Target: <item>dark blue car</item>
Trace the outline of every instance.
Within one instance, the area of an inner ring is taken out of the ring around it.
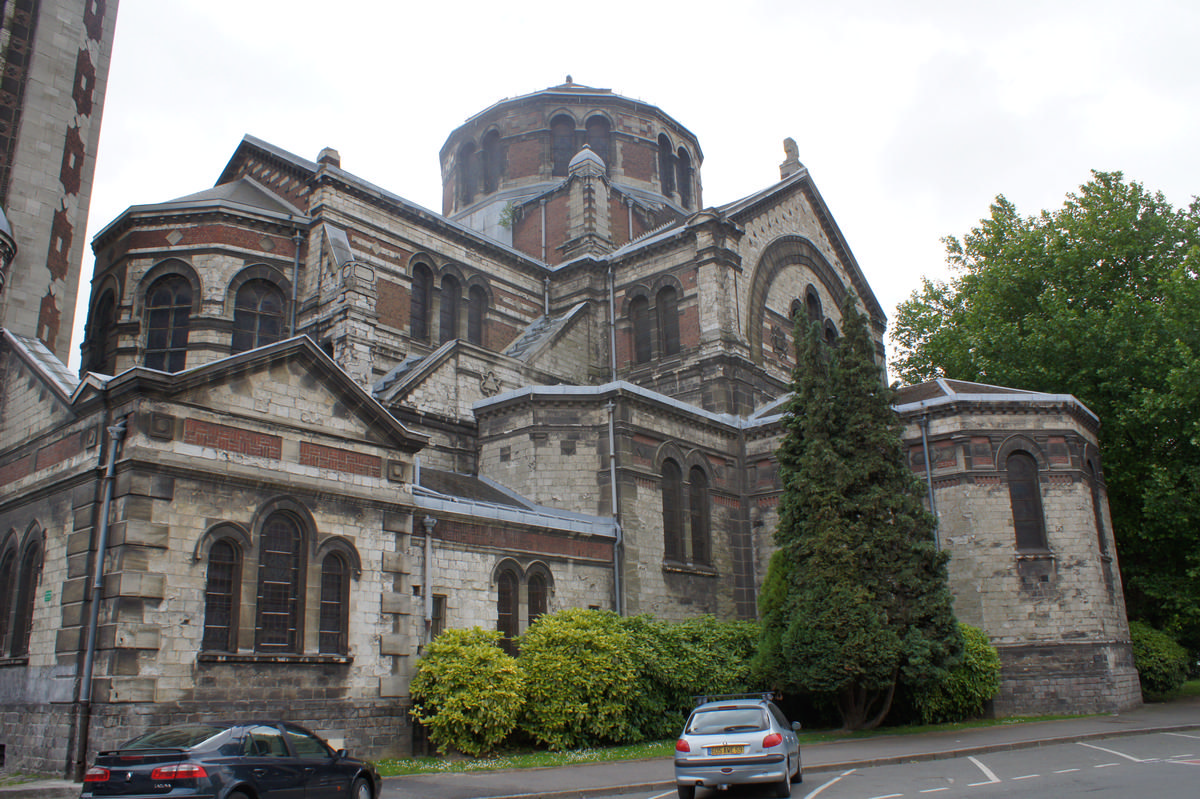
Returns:
[[[335,751],[317,735],[294,724],[271,721],[245,722],[184,724],[156,730],[131,740],[115,750],[101,752],[85,776],[81,799],[116,796],[125,799],[153,799],[164,796],[203,799],[379,799],[381,778],[369,763],[347,756],[344,750]]]

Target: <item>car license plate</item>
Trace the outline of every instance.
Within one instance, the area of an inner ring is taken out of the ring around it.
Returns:
[[[715,746],[710,749],[711,754],[715,756],[722,755],[738,755],[743,754],[746,745],[726,745],[724,746]]]

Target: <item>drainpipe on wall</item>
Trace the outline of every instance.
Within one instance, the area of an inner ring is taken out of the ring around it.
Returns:
[[[546,216],[546,202],[543,198],[540,202],[540,217],[541,239],[541,260],[545,263],[547,255]]]
[[[617,371],[615,345],[615,330],[616,326],[615,311],[615,275],[613,269],[613,265],[610,261],[608,273],[609,312],[610,344],[610,379],[615,382],[617,379]]]
[[[937,514],[934,490],[932,482],[931,464],[928,447],[928,413],[921,416],[918,422],[921,429],[925,471],[930,509],[935,521],[934,531],[935,546],[940,550],[939,530],[940,522]]]
[[[432,592],[433,588],[432,569],[432,533],[437,521],[432,515],[426,515],[423,520],[423,524],[425,532],[425,545],[424,549],[425,559],[423,579],[425,638],[425,645],[428,646],[432,639],[433,611],[433,597]]]
[[[79,732],[76,739],[75,776],[76,781],[82,781],[87,762],[92,691],[92,681],[98,632],[99,609],[103,591],[105,554],[108,546],[109,528],[109,516],[115,484],[115,464],[126,430],[126,420],[122,420],[106,429],[110,437],[108,458],[105,472],[102,507],[100,515],[96,557],[93,566],[93,577],[85,653],[79,685]]]
[[[550,279],[548,276],[544,278],[544,314],[548,317],[550,313]]]
[[[615,443],[615,402],[610,399],[607,404],[608,418],[611,511],[616,535],[613,548],[614,602],[614,609],[620,616],[624,616],[624,601],[622,583],[622,570],[621,557],[623,542],[623,536],[619,516],[619,507],[617,489],[617,459]]]
[[[300,261],[300,247],[303,240],[300,229],[296,228],[292,239],[294,246],[294,256],[293,275],[291,293],[290,335],[295,336],[297,332],[296,328],[297,320],[297,303]]]

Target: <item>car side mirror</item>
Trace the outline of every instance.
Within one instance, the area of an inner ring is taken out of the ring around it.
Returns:
[[[336,750],[335,756],[339,759],[345,758],[347,755],[347,751],[345,748]]]
[[[798,721],[794,721],[790,724],[793,731],[800,731],[802,724]]]

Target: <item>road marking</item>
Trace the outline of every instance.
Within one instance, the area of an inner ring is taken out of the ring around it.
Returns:
[[[868,798],[870,799],[899,799],[905,795],[901,793],[893,793],[895,794],[881,795]]]
[[[950,789],[949,787],[938,787],[940,788],[923,789],[918,792],[922,793],[922,794],[946,791]]]
[[[1115,767],[1121,764],[1117,763],[1107,763],[1103,764],[1099,764],[1094,766],[1094,768],[1104,768]]]
[[[1133,762],[1140,763],[1146,762],[1145,760],[1114,750],[1086,743],[1078,742],[1078,745],[1101,751],[1120,757]]]
[[[851,769],[846,771],[829,781],[823,784],[811,792],[805,795],[804,799],[812,799],[829,787],[840,781],[845,777],[853,773],[857,769]]]
[[[1053,773],[1058,774],[1063,774],[1072,773],[1080,771],[1080,768],[1071,768],[1069,769],[1057,770]]]
[[[1041,776],[1040,774],[1028,774],[1010,778],[1015,781],[1018,780],[1024,780],[1028,779],[1037,778]]]
[[[1166,735],[1170,735],[1178,737],[1183,737],[1193,739],[1200,739],[1200,736],[1181,733],[1171,732],[1166,733]]]
[[[984,782],[970,784],[968,787],[974,787],[1002,782],[989,768],[973,756],[966,758],[975,765],[988,779]]]
[[[650,797],[647,799],[663,799],[663,797],[674,795],[677,791],[673,790],[667,792]]]

